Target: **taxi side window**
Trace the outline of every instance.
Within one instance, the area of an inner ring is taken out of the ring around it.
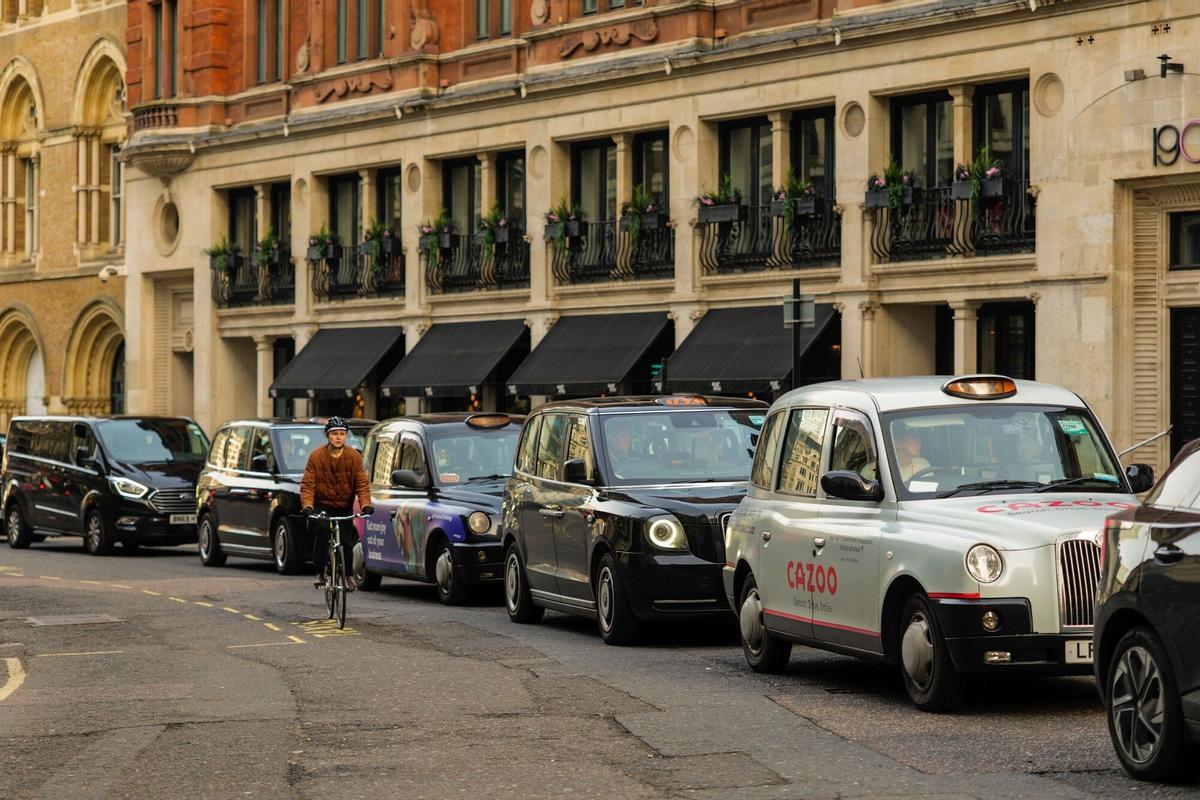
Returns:
[[[815,496],[817,491],[828,410],[808,408],[792,410],[782,453],[782,463],[778,491],[807,496]]]
[[[840,416],[835,418],[833,432],[833,444],[830,467],[830,471],[852,471],[867,480],[875,480],[877,476],[877,459],[873,437],[865,422],[857,418]]]
[[[274,471],[275,465],[269,431],[263,427],[252,431],[252,447],[250,465],[250,471],[263,473]]]
[[[426,466],[421,442],[416,436],[407,433],[402,435],[396,462],[396,469],[408,469],[422,474],[426,474]]]
[[[249,448],[249,443],[251,431],[248,427],[238,427],[231,430],[225,455],[225,466],[231,469],[243,469],[243,456]]]
[[[1197,507],[1197,489],[1200,485],[1200,452],[1193,450],[1191,454],[1171,465],[1145,500],[1145,505],[1172,508]]]
[[[530,420],[525,424],[522,439],[520,444],[516,462],[516,469],[527,474],[534,474],[536,470],[538,434],[541,424],[542,417],[538,416]]]
[[[567,435],[567,449],[565,461],[577,459],[583,460],[587,467],[587,473],[590,478],[592,474],[592,460],[590,451],[587,422],[586,417],[582,415],[572,415],[569,419],[569,425]]]
[[[755,485],[768,490],[773,489],[773,480],[778,441],[787,415],[782,410],[768,417],[758,443],[751,469],[751,482]]]
[[[215,436],[211,446],[208,461],[209,464],[215,467],[222,468],[225,466],[225,450],[229,434],[229,429],[225,428],[220,430]]]
[[[394,436],[378,437],[374,441],[371,482],[375,484],[385,486],[390,486],[393,461],[395,457],[396,443]]]
[[[567,416],[563,414],[544,414],[537,450],[538,452],[536,474],[540,477],[558,481],[561,474],[561,456],[563,449],[563,441],[566,431]]]

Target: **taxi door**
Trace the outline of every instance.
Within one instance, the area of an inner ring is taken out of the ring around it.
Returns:
[[[883,520],[883,504],[872,501],[851,501],[825,496],[821,504],[818,536],[814,539],[807,582],[813,593],[813,619],[815,638],[829,643],[874,653],[881,653],[879,566]],[[833,413],[828,460],[830,471],[847,470],[856,472],[868,480],[882,480],[879,467],[878,450],[874,427],[868,417],[857,411],[838,409]]]
[[[764,622],[769,629],[804,638],[815,638],[812,623],[814,595],[810,583],[811,554],[816,534],[815,525],[819,514],[818,483],[829,410],[822,408],[792,408],[776,424],[784,430],[782,448],[773,463],[778,465],[773,476],[761,476],[774,490],[759,525],[761,541],[761,576],[757,575],[764,604]]]
[[[563,516],[555,520],[555,536],[558,590],[564,597],[587,602],[594,601],[590,570],[590,549],[594,520],[592,505],[594,493],[590,485],[565,482],[566,474],[559,499]],[[594,460],[591,454],[587,418],[582,414],[573,414],[568,417],[564,466],[571,461],[582,460],[586,465],[588,478],[594,476]]]

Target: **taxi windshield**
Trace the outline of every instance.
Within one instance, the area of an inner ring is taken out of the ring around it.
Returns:
[[[748,481],[752,458],[766,412],[713,410],[658,411],[602,415],[602,444],[614,485],[735,481]]]
[[[277,428],[275,434],[278,447],[276,455],[281,472],[288,474],[303,473],[310,453],[328,442],[322,425],[310,426],[291,426]],[[363,453],[365,443],[363,429],[351,428],[347,433],[345,444]]]
[[[517,443],[522,428],[518,425],[509,425],[503,428],[493,430],[469,428],[465,426],[444,433],[434,432],[430,434],[430,449],[433,460],[433,471],[438,486],[450,486],[487,480],[498,480],[506,478],[511,474]]]
[[[883,416],[883,433],[892,466],[893,479],[902,497],[912,499],[983,494],[995,491],[1097,491],[1126,492],[1119,469],[1092,415],[1082,408],[1005,405],[964,406],[892,413]]]

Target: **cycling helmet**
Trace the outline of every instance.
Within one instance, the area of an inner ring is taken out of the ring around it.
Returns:
[[[325,422],[324,431],[326,435],[332,431],[339,430],[344,431],[348,431],[348,425],[342,417],[336,416],[332,416]]]

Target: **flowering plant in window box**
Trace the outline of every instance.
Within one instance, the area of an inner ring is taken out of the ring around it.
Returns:
[[[742,204],[742,198],[739,190],[733,187],[731,176],[727,174],[721,177],[716,191],[708,190],[695,199],[698,206],[698,222],[703,223],[739,221],[745,217],[745,208]]]

